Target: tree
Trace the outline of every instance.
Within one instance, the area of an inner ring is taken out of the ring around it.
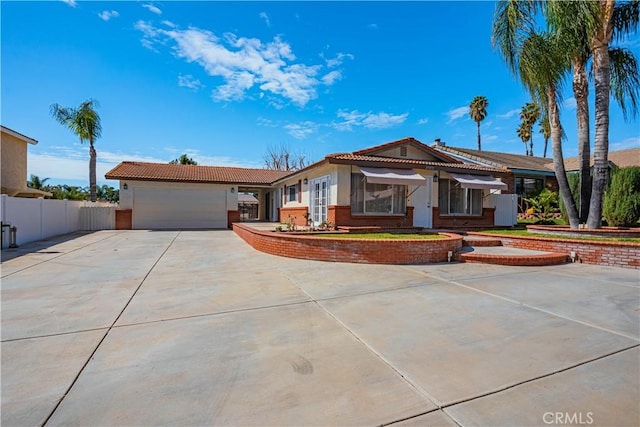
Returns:
[[[282,145],[278,147],[274,146],[269,147],[264,157],[265,168],[270,170],[293,171],[301,169],[307,166],[306,157],[300,153],[292,153],[289,147]]]
[[[548,142],[550,138],[550,126],[548,117],[545,111],[542,116],[539,122],[540,129],[540,133],[543,135],[544,141],[544,146],[543,157],[546,158],[547,150],[548,146]]]
[[[169,162],[171,164],[192,165],[197,165],[198,163],[194,160],[191,158],[186,155],[188,154],[182,154],[180,157]]]
[[[481,150],[481,144],[480,123],[486,118],[487,114],[488,100],[483,96],[476,96],[472,101],[469,106],[469,114],[472,119],[477,123],[477,136],[478,150]]]
[[[637,75],[637,67],[631,54],[626,56],[634,61],[628,61],[617,69],[625,72],[617,77],[627,75],[627,81],[623,83],[614,76],[610,44],[614,38],[621,39],[635,31],[638,26],[639,1],[621,2],[610,0],[568,2],[559,0],[539,1],[520,1],[511,0],[498,2],[494,20],[492,41],[502,54],[510,69],[516,70],[518,58],[516,53],[527,33],[531,33],[536,25],[538,11],[543,13],[549,28],[559,40],[563,62],[569,61],[573,69],[574,93],[576,98],[579,134],[579,152],[581,159],[582,188],[588,185],[588,120],[588,108],[584,108],[587,102],[588,89],[585,68],[589,53],[592,58],[592,68],[595,84],[595,120],[594,178],[592,182],[590,197],[582,197],[582,203],[590,199],[587,222],[589,228],[599,228],[602,214],[602,196],[607,183],[608,157],[609,96],[613,95],[625,111],[624,97],[628,98],[635,113],[638,94],[638,80],[630,77],[628,71]]]
[[[529,102],[524,105],[520,113],[521,125],[525,127],[527,131],[528,140],[523,142],[525,143],[525,147],[526,155],[533,156],[533,127],[535,123],[538,119],[540,112],[539,108],[537,104],[533,102]],[[527,141],[529,142],[529,146],[527,148]]]
[[[66,127],[79,138],[81,143],[88,142],[90,154],[89,172],[90,194],[90,201],[96,202],[96,160],[97,156],[94,143],[101,135],[102,130],[100,117],[94,108],[99,105],[96,101],[89,99],[80,104],[79,108],[66,107],[62,107],[58,104],[51,104],[50,111],[53,118]]]
[[[525,149],[525,155],[528,155],[528,149],[527,142],[529,141],[531,132],[530,128],[526,125],[524,121],[522,121],[516,131],[517,135],[522,141],[524,143]]]
[[[28,180],[27,185],[30,189],[31,188],[38,190],[44,190],[45,188],[45,183],[51,178],[46,178],[42,179],[38,176],[33,174],[30,175],[30,180]]]

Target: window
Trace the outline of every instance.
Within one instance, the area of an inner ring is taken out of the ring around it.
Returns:
[[[367,183],[364,175],[357,173],[353,173],[351,181],[351,210],[353,214],[391,215],[404,215],[406,211],[406,203],[407,185],[373,184]]]
[[[439,187],[439,211],[440,215],[482,215],[482,209],[483,191],[480,189],[471,189],[461,188],[457,181],[446,179],[440,179],[438,183]]]
[[[296,202],[298,199],[298,188],[297,184],[290,186],[286,186],[285,191],[286,197],[286,201],[289,202]]]
[[[405,146],[401,146],[400,149],[400,156],[403,157],[407,157],[407,147]]]

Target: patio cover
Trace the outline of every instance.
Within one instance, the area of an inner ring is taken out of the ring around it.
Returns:
[[[494,177],[481,175],[461,174],[451,173],[451,175],[455,180],[459,182],[462,188],[477,189],[492,189],[505,190],[508,188],[507,185],[500,180]]]
[[[377,168],[360,167],[360,169],[367,178],[367,183],[379,184],[402,185],[412,185],[417,186],[426,185],[426,179],[412,169],[399,169]]]

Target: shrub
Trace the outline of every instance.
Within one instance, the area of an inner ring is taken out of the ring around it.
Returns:
[[[553,214],[558,211],[558,193],[545,189],[536,196],[531,198],[523,199],[532,206],[532,213],[540,220],[546,221],[553,219]]]
[[[640,218],[640,167],[630,167],[626,168],[622,168],[612,171],[611,180],[610,185],[604,196],[603,205],[603,216],[609,226],[635,226]]]

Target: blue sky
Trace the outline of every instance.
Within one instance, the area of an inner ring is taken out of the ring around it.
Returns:
[[[104,173],[123,160],[167,162],[186,152],[201,164],[262,167],[267,148],[283,145],[315,162],[328,153],[348,152],[410,136],[429,144],[438,137],[452,146],[476,148],[476,124],[468,117],[467,106],[476,94],[489,98],[488,116],[481,126],[483,149],[524,154],[524,146],[516,135],[520,108],[531,99],[491,47],[490,36],[494,2],[202,2],[85,2],[69,0],[44,2],[1,1],[1,124],[38,140],[40,144],[29,147],[28,172],[57,183],[88,186],[88,148],[49,116],[49,105],[76,106],[89,97],[98,101],[103,128],[102,138],[97,141],[99,184],[117,184],[104,179]],[[611,103],[610,150],[640,146],[638,122],[625,122],[617,106]],[[561,118],[568,138],[564,145],[565,156],[575,156],[575,102],[567,89]],[[535,129],[534,154],[542,155],[543,139]],[[639,57],[637,37],[626,43]]]

